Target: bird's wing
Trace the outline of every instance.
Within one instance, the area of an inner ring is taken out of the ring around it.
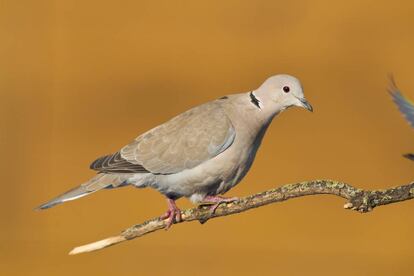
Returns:
[[[120,152],[116,152],[116,153],[104,156],[97,159],[90,165],[90,168],[97,171],[107,173],[129,173],[148,172],[142,165],[130,162],[121,156]]]
[[[150,172],[156,174],[171,174],[179,172],[186,169],[190,169],[216,156],[225,150],[233,143],[236,134],[234,127],[224,111],[218,103],[214,102],[210,102],[191,109],[175,117],[169,121],[151,130],[136,138],[133,142],[121,149],[121,151],[111,156],[104,157],[95,161],[91,166],[93,169],[104,172]]]
[[[394,78],[390,78],[390,82],[389,89],[388,89],[392,97],[394,102],[396,103],[400,111],[404,116],[413,128],[414,126],[414,105],[407,99],[402,95],[400,91],[396,85],[394,80],[392,79]]]

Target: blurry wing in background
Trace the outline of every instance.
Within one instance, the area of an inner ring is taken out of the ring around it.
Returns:
[[[388,89],[393,99],[393,100],[397,105],[400,111],[404,116],[413,128],[414,126],[414,105],[407,99],[403,96],[398,88],[395,83],[394,79],[390,76],[390,84]]]
[[[406,158],[414,161],[414,154],[410,153],[402,155],[405,157],[406,157]]]
[[[400,91],[396,85],[394,78],[390,75],[390,81],[389,85],[388,90],[394,101],[398,107],[400,111],[412,127],[414,127],[414,104],[402,95]],[[404,154],[403,156],[409,159],[414,161],[414,154],[408,153],[410,154]]]

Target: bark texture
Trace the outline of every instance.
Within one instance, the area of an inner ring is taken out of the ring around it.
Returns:
[[[342,182],[330,180],[315,180],[286,185],[242,198],[234,202],[221,204],[212,215],[209,206],[200,206],[182,211],[182,220],[178,223],[194,221],[198,221],[204,223],[213,218],[230,215],[246,211],[255,208],[277,202],[281,202],[293,198],[310,195],[329,194],[338,196],[347,200],[343,208],[354,210],[363,213],[371,211],[378,206],[385,205],[411,199],[414,197],[414,182],[409,184],[382,190],[368,190],[358,189],[348,184]],[[118,243],[136,238],[158,230],[164,229],[168,221],[154,218],[143,223],[134,225],[124,231],[119,235],[85,245],[74,248],[69,254],[71,255],[98,250]]]

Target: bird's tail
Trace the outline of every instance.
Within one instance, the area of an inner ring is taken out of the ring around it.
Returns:
[[[36,210],[47,209],[64,202],[74,200],[85,196],[105,188],[122,186],[125,183],[126,177],[118,174],[97,174],[97,175],[85,183],[68,191],[45,203],[36,208]]]

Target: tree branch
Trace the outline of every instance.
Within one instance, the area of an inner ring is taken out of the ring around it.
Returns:
[[[289,199],[303,196],[323,194],[332,194],[343,198],[347,200],[343,208],[354,210],[363,213],[371,211],[378,206],[394,203],[414,198],[414,183],[383,190],[373,190],[373,191],[358,189],[348,184],[341,182],[329,180],[317,180],[285,185],[280,187],[242,198],[234,202],[221,204],[216,210],[214,214],[211,214],[209,207],[205,205],[183,211],[182,214],[182,220],[178,223],[198,220],[201,224],[212,218],[230,215],[246,211],[250,209],[277,202],[281,202]],[[69,254],[71,255],[98,250],[125,241],[133,239],[164,228],[165,228],[168,220],[162,220],[158,218],[154,218],[143,223],[135,225],[125,230],[119,235],[95,242],[74,248]]]

